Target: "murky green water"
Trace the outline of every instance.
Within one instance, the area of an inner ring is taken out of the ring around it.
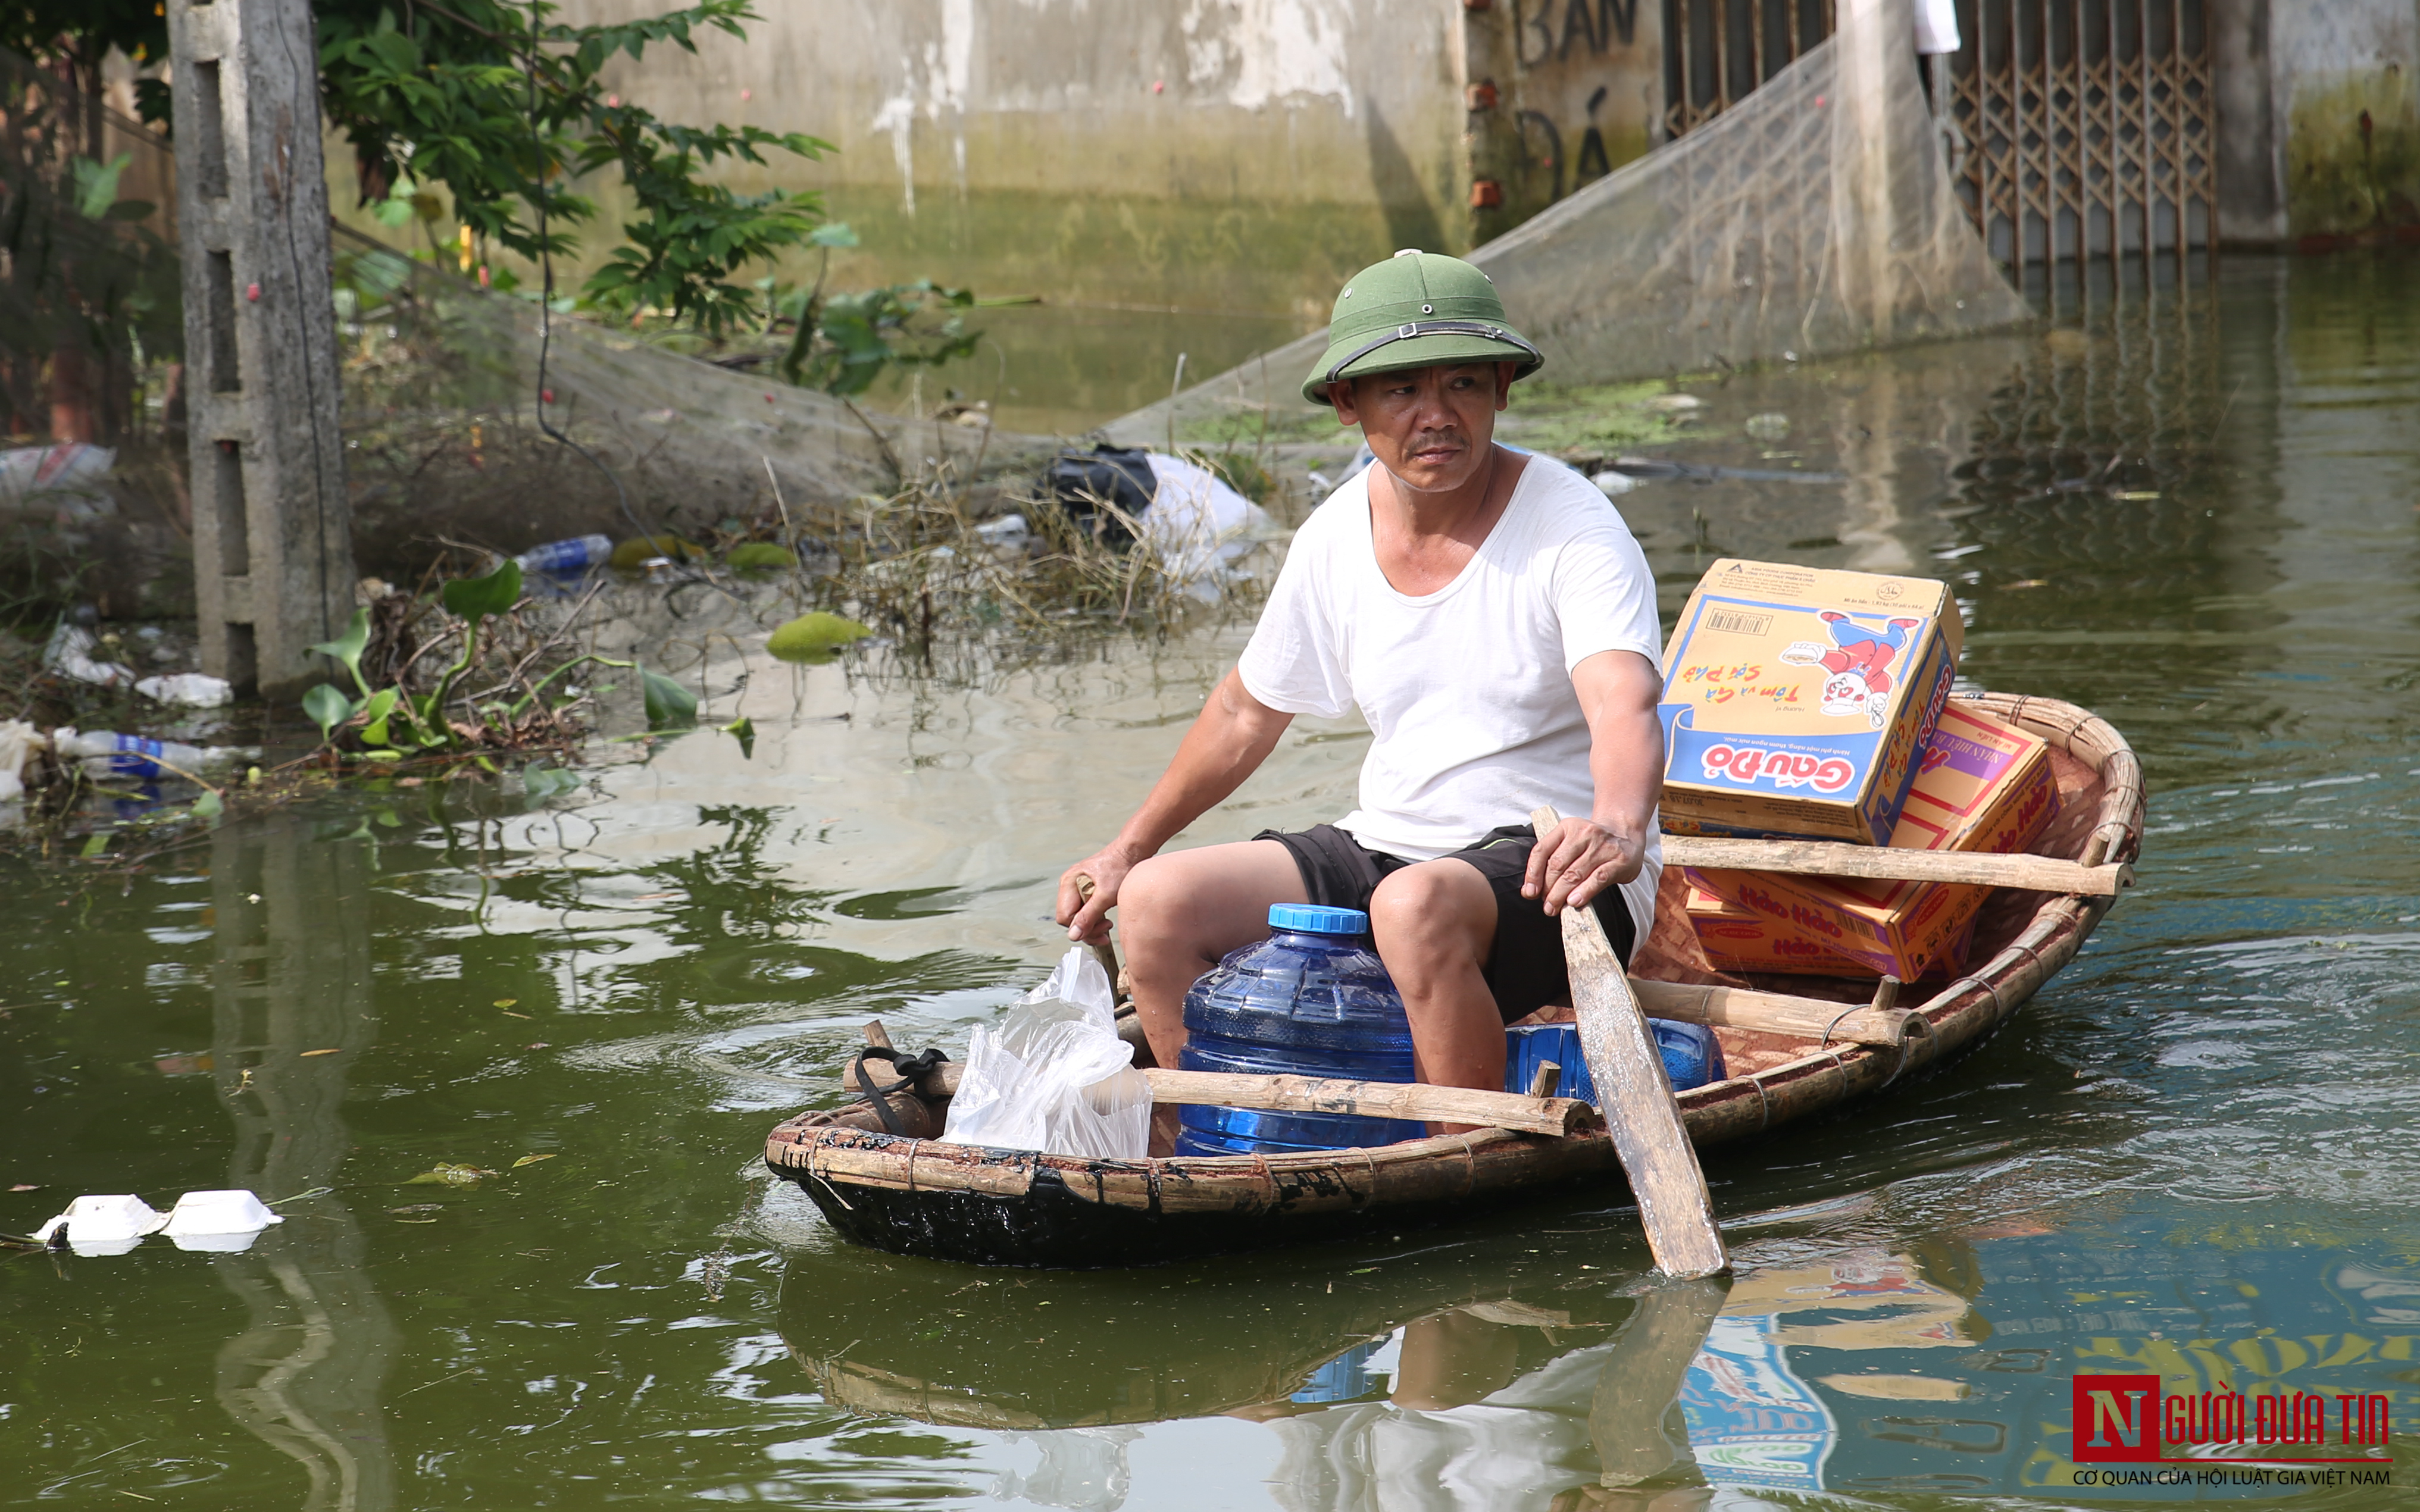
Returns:
[[[0,1229],[29,1230],[77,1193],[253,1186],[289,1214],[246,1253],[0,1257],[0,1500],[72,1506],[398,1508],[692,1503],[1190,1508],[1937,1506],[1966,1496],[2159,1502],[2249,1495],[2349,1509],[2415,1503],[2409,1425],[2420,1416],[2420,260],[2230,262],[2216,298],[2102,303],[2084,327],[1711,386],[1679,456],[1848,480],[1649,486],[1623,500],[1676,608],[1704,559],[1725,551],[1952,576],[1973,612],[1967,675],[2094,706],[2132,735],[2155,791],[2142,879],[2078,961],[2011,1026],[1962,1063],[1875,1104],[1714,1161],[1708,1172],[1743,1274],[1730,1291],[1648,1285],[1635,1217],[1582,1196],[1400,1241],[1103,1275],[984,1273],[847,1250],[756,1159],[768,1125],[824,1091],[865,1017],[953,1047],[1049,960],[1048,880],[1127,811],[1237,640],[1124,651],[970,691],[867,687],[830,667],[754,679],[755,757],[706,734],[599,774],[594,796],[539,813],[421,788],[232,826],[128,883],[13,872],[0,894]],[[2391,1397],[2399,1488],[2066,1488],[2069,1378],[2079,1369],[2164,1373],[2169,1388],[2308,1391]],[[1330,815],[1347,795],[1361,746],[1341,727],[1302,730],[1199,840]],[[443,1161],[502,1172],[471,1187],[406,1183]],[[1742,421],[1787,414],[1787,440],[1748,442]]]

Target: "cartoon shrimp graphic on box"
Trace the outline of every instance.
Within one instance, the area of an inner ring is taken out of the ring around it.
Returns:
[[[1910,632],[1925,624],[1920,618],[1890,618],[1879,630],[1856,624],[1843,612],[1825,610],[1819,615],[1825,622],[1833,643],[1828,646],[1810,640],[1794,641],[1778,655],[1783,663],[1801,666],[1821,665],[1829,674],[1821,690],[1821,711],[1828,717],[1852,717],[1862,713],[1873,730],[1884,728],[1897,662],[1901,661]]]

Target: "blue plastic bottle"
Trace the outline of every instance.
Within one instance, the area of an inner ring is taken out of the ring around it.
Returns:
[[[1382,963],[1368,942],[1369,918],[1362,911],[1281,903],[1269,910],[1270,937],[1233,952],[1187,991],[1183,1010],[1189,1039],[1180,1057],[1180,1069],[1249,1074],[1290,1074],[1403,1083],[1415,1081],[1411,1038],[1404,1009]],[[1378,1146],[1424,1136],[1419,1122],[1324,1114],[1284,1114],[1187,1104],[1182,1109],[1177,1155],[1213,1155]]]
[[[614,546],[610,538],[600,533],[545,543],[515,557],[524,573],[555,576],[578,576],[592,566],[610,561]]]
[[[1505,1090],[1526,1093],[1539,1065],[1552,1060],[1560,1068],[1556,1095],[1596,1103],[1596,1092],[1583,1056],[1575,1024],[1559,1023],[1518,1026],[1509,1030]],[[1646,1020],[1674,1090],[1681,1091],[1724,1079],[1728,1073],[1720,1043],[1708,1026],[1650,1018]]]

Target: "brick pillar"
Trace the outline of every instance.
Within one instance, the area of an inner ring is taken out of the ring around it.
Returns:
[[[352,612],[354,574],[338,412],[339,393],[314,32],[307,0],[166,0],[172,50],[195,572],[204,670],[269,697],[287,697],[325,675],[327,664],[306,649],[336,633]]]

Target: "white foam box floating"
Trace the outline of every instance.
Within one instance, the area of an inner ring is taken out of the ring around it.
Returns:
[[[33,1237],[46,1244],[61,1238],[79,1256],[108,1256],[127,1253],[167,1223],[167,1216],[149,1207],[138,1195],[81,1196],[72,1201],[66,1211],[50,1220]]]
[[[36,1241],[48,1244],[61,1240],[78,1256],[113,1256],[129,1252],[152,1233],[164,1231],[181,1250],[209,1252],[239,1252],[248,1249],[262,1230],[284,1220],[249,1190],[189,1191],[165,1215],[150,1207],[137,1195],[82,1196],[35,1233]]]
[[[191,1191],[182,1196],[165,1221],[163,1231],[182,1251],[238,1252],[245,1250],[267,1227],[284,1222],[249,1189]]]

